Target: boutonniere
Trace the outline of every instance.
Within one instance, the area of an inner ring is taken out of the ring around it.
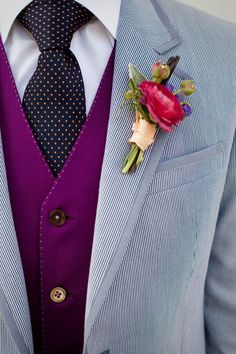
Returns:
[[[129,101],[132,109],[135,113],[135,122],[132,127],[133,133],[128,142],[131,144],[131,150],[124,160],[122,173],[134,172],[143,160],[144,153],[155,140],[156,134],[160,128],[167,132],[171,132],[184,118],[190,115],[192,111],[190,104],[186,101],[186,97],[197,91],[193,80],[184,80],[178,89],[174,91],[174,86],[168,82],[178,63],[180,58],[177,56],[168,59],[167,64],[160,61],[152,65],[152,77],[150,81],[141,73],[137,69],[133,64],[129,64],[129,85],[128,90],[125,94],[125,100]]]

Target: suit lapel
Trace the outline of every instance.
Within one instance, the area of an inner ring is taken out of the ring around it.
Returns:
[[[151,64],[167,51],[178,45],[181,41],[179,35],[171,25],[168,18],[159,3],[154,0],[148,0],[144,6],[141,0],[130,0],[122,2],[117,39],[114,77],[111,108],[106,145],[102,169],[96,219],[87,298],[86,314],[85,343],[100,308],[109,290],[111,284],[118,269],[131,236],[152,177],[155,172],[168,135],[163,132],[159,132],[156,141],[145,154],[145,159],[135,174],[125,175],[121,174],[122,162],[129,149],[128,140],[131,134],[131,129],[134,119],[134,115],[127,106],[119,113],[123,98],[128,82],[128,63],[133,63],[148,77]],[[2,148],[0,143],[0,243],[1,255],[0,284],[10,310],[16,322],[18,328],[29,348],[33,352],[29,313],[24,278],[9,200]],[[176,73],[181,77],[188,77],[180,70]]]
[[[133,232],[141,207],[153,176],[155,172],[168,135],[162,131],[158,133],[155,143],[146,151],[144,161],[135,173],[125,175],[121,174],[122,162],[129,149],[128,140],[131,134],[131,128],[134,121],[134,113],[130,112],[128,106],[119,112],[128,83],[128,64],[133,63],[145,74],[149,77],[151,64],[155,62],[166,51],[178,45],[181,41],[179,36],[170,23],[161,6],[155,0],[145,2],[145,7],[140,0],[132,0],[122,2],[117,38],[115,68],[113,82],[113,87],[111,108],[105,152],[101,176],[93,245],[87,299],[85,333],[85,343],[114,278]],[[188,77],[179,70],[179,76]],[[144,21],[149,18],[148,24]],[[145,10],[145,16],[142,15]]]
[[[6,322],[10,330],[18,349],[25,348],[23,353],[28,353],[28,346],[30,353],[33,353],[33,347],[31,329],[31,325],[28,304],[23,271],[19,251],[12,215],[9,197],[7,180],[5,170],[4,160],[1,139],[1,134],[0,137],[0,293],[2,293],[0,300],[0,308]]]

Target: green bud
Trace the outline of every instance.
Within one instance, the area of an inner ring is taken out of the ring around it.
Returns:
[[[170,75],[170,67],[166,64],[160,62],[156,62],[158,63],[152,65],[152,76],[155,82],[156,81],[161,81],[167,79]]]
[[[180,89],[183,94],[187,96],[189,96],[193,94],[196,90],[196,88],[195,84],[193,80],[184,80],[181,84]]]

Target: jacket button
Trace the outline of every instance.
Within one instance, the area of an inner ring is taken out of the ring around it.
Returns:
[[[64,289],[60,287],[56,287],[51,290],[50,295],[51,300],[57,303],[63,302],[64,301],[66,297],[66,293],[65,289]]]
[[[59,226],[63,225],[66,221],[66,216],[64,212],[60,209],[56,209],[52,211],[51,210],[50,217],[50,221],[53,225],[58,226]]]

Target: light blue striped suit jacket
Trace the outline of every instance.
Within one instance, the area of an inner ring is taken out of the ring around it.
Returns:
[[[84,341],[84,353],[91,354],[236,354],[236,142],[235,138],[236,116],[236,26],[171,0],[123,0],[121,9],[118,33],[111,110],[100,185],[87,299]],[[172,81],[177,85],[184,78],[194,78],[199,91],[190,99],[194,112],[171,135],[160,131],[155,142],[145,155],[145,161],[134,175],[122,175],[121,170],[122,162],[129,149],[128,142],[134,117],[126,107],[121,115],[117,114],[128,82],[127,68],[130,61],[148,76],[151,64],[160,58],[164,59],[177,54],[181,56],[181,61]],[[3,152],[0,147],[0,354],[33,353],[31,328],[24,280],[9,199]]]

